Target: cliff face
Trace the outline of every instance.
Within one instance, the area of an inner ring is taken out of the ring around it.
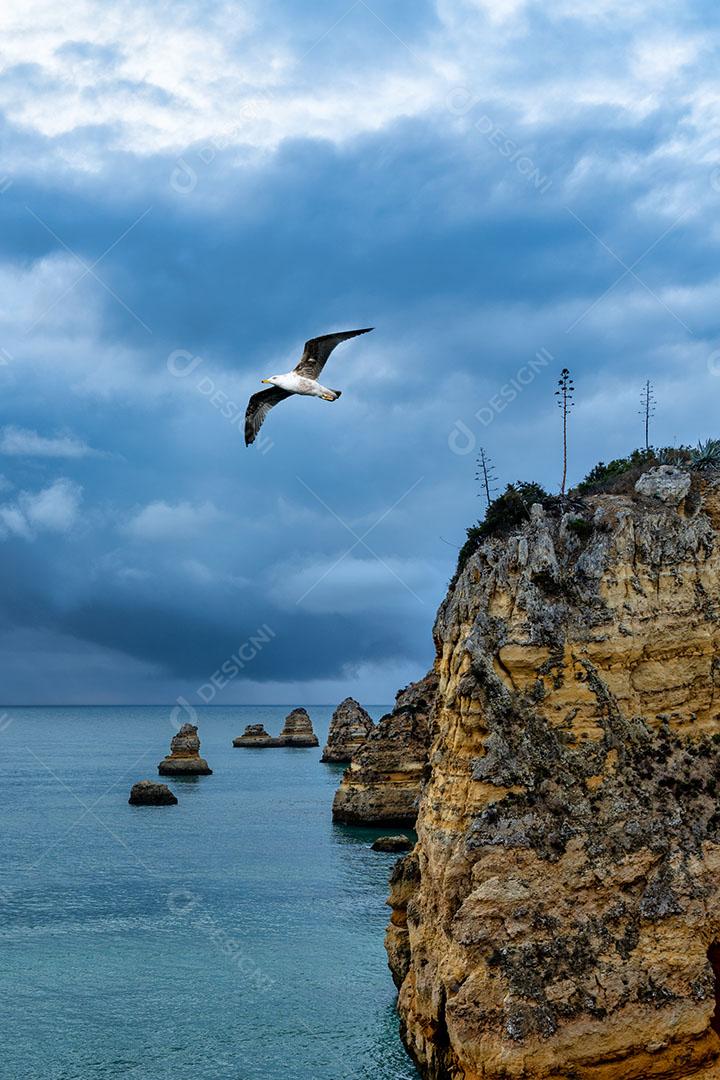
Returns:
[[[716,488],[696,482],[687,497],[653,497],[652,476],[635,496],[592,496],[563,519],[534,507],[531,521],[513,536],[489,540],[472,556],[440,609],[436,625],[438,684],[428,780],[421,795],[416,849],[396,866],[391,887],[392,918],[386,939],[406,1044],[428,1078],[583,1080],[718,1080],[720,1070],[720,1003],[712,964],[720,971],[720,502]]]
[[[417,804],[424,772],[426,768],[430,738],[430,714],[437,688],[437,676],[431,672],[422,680],[407,687],[398,693],[394,710],[385,715],[369,733],[366,739],[354,753],[335,796],[333,807],[333,820],[351,824],[412,825],[417,815]]]

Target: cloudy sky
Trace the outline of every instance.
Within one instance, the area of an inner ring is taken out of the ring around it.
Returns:
[[[347,693],[381,704],[430,664],[432,622],[468,526],[480,513],[474,458],[484,445],[502,482],[534,478],[556,490],[561,470],[555,383],[563,365],[572,368],[578,392],[571,433],[570,480],[641,443],[640,389],[650,376],[658,402],[652,438],[659,444],[716,435],[720,379],[720,85],[717,78],[718,8],[707,0],[363,0],[141,2],[137,0],[4,0],[0,10],[0,544],[0,682],[4,703],[161,702],[334,702]],[[337,349],[326,380],[345,391],[338,404],[291,400],[266,421],[266,440],[246,450],[238,417],[263,376],[292,367],[307,336],[369,324],[376,332]],[[228,686],[207,690],[224,664]]]

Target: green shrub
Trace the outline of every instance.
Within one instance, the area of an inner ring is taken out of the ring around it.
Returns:
[[[454,581],[462,571],[468,560],[477,549],[482,540],[492,536],[505,534],[517,528],[530,517],[530,508],[534,503],[541,502],[549,497],[547,492],[537,483],[519,481],[514,484],[509,484],[504,493],[489,504],[484,520],[467,529],[467,539],[460,551]]]
[[[720,468],[720,440],[710,440],[693,450],[685,446],[642,449],[636,449],[629,456],[612,460],[608,463],[600,462],[593,468],[575,490],[575,494],[622,493],[631,493],[636,481],[642,473],[655,466],[666,464],[680,466],[692,465],[696,468]],[[698,462],[693,464],[695,458]]]
[[[578,536],[582,540],[587,539],[592,535],[594,528],[592,522],[582,517],[576,517],[569,520],[566,525],[567,530]]]
[[[630,456],[613,460],[608,463],[599,462],[577,486],[577,492],[582,494],[594,493],[609,489],[617,479],[631,470],[656,463],[655,450],[634,450]]]
[[[529,519],[531,506],[548,498],[548,494],[538,483],[517,481],[514,485],[509,483],[504,493],[490,503],[484,519],[477,527],[481,538],[506,533],[516,528]]]
[[[667,465],[682,466],[691,463],[692,451],[687,447],[681,446],[676,448],[672,447],[668,447],[662,448],[656,451],[657,464],[662,465]]]

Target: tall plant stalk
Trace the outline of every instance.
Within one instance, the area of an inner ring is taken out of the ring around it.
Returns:
[[[574,386],[569,369],[563,367],[555,394],[558,398],[558,404],[562,413],[563,449],[563,470],[561,486],[561,495],[564,496],[566,492],[568,454],[567,450],[568,444],[567,436],[568,432],[568,421],[569,413],[574,405]]]
[[[641,395],[641,406],[640,414],[644,419],[645,445],[646,451],[650,449],[649,433],[650,427],[650,419],[654,414],[656,401],[652,384],[649,379],[646,382]]]
[[[478,470],[476,477],[481,483],[488,508],[492,501],[493,493],[497,490],[494,482],[496,478],[495,471],[491,461],[484,448],[480,447],[480,455],[477,460]]]

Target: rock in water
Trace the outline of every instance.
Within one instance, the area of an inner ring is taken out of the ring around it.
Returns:
[[[408,852],[414,845],[408,836],[401,835],[378,837],[371,846],[372,850],[382,852],[395,853]]]
[[[178,799],[166,785],[148,780],[144,780],[133,785],[128,802],[132,805],[173,805],[178,803]]]
[[[327,742],[320,761],[327,763],[349,763],[354,752],[358,750],[374,727],[373,720],[355,699],[348,696],[337,708],[333,714],[330,724]]]
[[[437,675],[431,673],[422,680],[407,687],[397,695],[395,709],[383,717],[354,755],[337,791],[333,803],[333,820],[349,824],[413,825],[417,815],[417,803],[428,755],[431,724],[430,713],[437,685]]]
[[[673,508],[686,482],[668,499],[646,497],[653,478],[636,495],[586,495],[583,517],[594,525],[580,535],[564,527],[559,499],[509,535],[487,538],[469,558],[439,610],[435,628],[439,684],[434,709],[433,739],[417,823],[418,845],[397,865],[391,880],[392,918],[385,941],[396,982],[402,1035],[424,1078],[501,1080],[718,1080],[720,1073],[720,486],[700,479],[691,507]]]
[[[197,733],[198,727],[187,722],[179,730],[171,742],[171,753],[158,765],[158,770],[161,775],[210,775],[212,771],[205,760],[199,756],[200,741]]]
[[[280,735],[278,745],[294,747],[317,747],[319,742],[313,730],[311,720],[305,708],[296,708],[291,711],[286,718],[283,730]]]
[[[271,747],[280,745],[280,741],[268,734],[262,724],[252,724],[246,726],[243,735],[238,737],[233,740],[233,746],[237,748],[247,747],[250,748],[260,748]]]

